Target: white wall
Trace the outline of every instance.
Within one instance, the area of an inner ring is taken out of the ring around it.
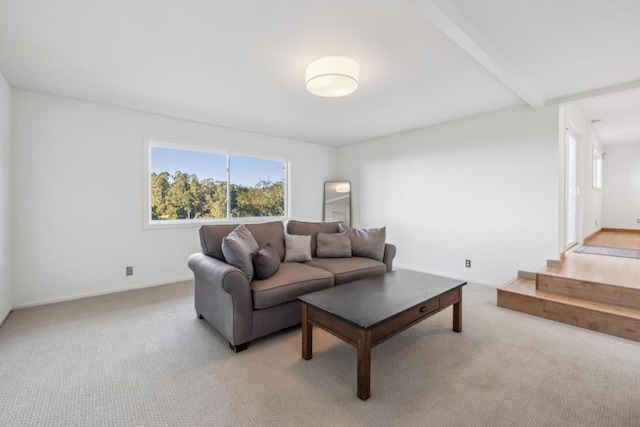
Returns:
[[[640,142],[628,144],[613,144],[604,146],[605,155],[603,162],[603,226],[607,228],[634,229],[640,229],[640,191]]]
[[[352,180],[354,225],[363,227],[387,226],[387,240],[398,245],[397,266],[461,278],[476,282],[499,286],[516,275],[517,270],[537,270],[544,266],[547,259],[557,259],[558,204],[558,107],[533,110],[526,106],[396,135],[339,149],[339,168],[342,178]],[[465,259],[472,259],[472,269],[464,268]]]
[[[578,105],[572,104],[561,107],[561,114],[564,118],[564,128],[561,136],[568,132],[572,132],[578,144],[578,180],[579,184],[578,209],[578,242],[582,243],[583,239],[593,234],[603,227],[602,213],[603,206],[602,199],[602,190],[593,188],[593,149],[594,145],[602,153],[603,147],[597,136],[593,127]]]
[[[192,277],[185,260],[191,253],[200,250],[197,228],[143,229],[143,137],[150,135],[229,149],[283,155],[291,161],[291,217],[304,220],[321,220],[323,181],[336,178],[336,149],[159,116],[18,90],[13,90],[14,190],[14,306],[26,305],[183,280]],[[134,266],[134,276],[126,277],[124,268],[129,265]]]
[[[12,151],[11,120],[11,90],[4,77],[0,72],[0,325],[10,311],[13,305],[12,290],[12,251],[11,247],[12,239],[11,225],[12,207],[12,189],[11,185],[12,175],[12,165],[11,161]]]

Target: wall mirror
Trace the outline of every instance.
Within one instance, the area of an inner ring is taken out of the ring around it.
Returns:
[[[350,226],[351,224],[351,185],[349,181],[333,181],[324,183],[324,210],[323,221],[342,221],[345,225]]]

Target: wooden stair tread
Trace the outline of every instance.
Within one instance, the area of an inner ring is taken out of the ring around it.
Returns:
[[[640,260],[638,259],[578,253],[569,250],[561,267],[545,267],[537,273],[555,277],[565,278],[600,284],[625,288],[640,290],[640,282],[637,277],[640,277]]]
[[[519,278],[510,282],[498,290],[500,290],[530,296],[541,299],[591,310],[614,315],[621,316],[636,320],[640,320],[640,310],[635,310],[631,308],[618,306],[611,304],[605,304],[593,301],[585,300],[542,291],[536,289],[535,280],[523,278]]]
[[[563,279],[568,279],[616,287],[626,289],[640,290],[640,287],[634,283],[622,283],[611,280],[603,280],[602,278],[590,276],[585,274],[571,274],[563,273],[559,268],[551,267],[547,267],[536,274]]]

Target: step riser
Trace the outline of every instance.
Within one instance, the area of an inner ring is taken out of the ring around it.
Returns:
[[[640,309],[640,289],[635,289],[573,279],[542,274],[537,275],[536,287],[538,290],[579,299],[622,306],[634,309]]]
[[[533,296],[520,294],[498,289],[497,298],[497,305],[501,307],[580,327],[640,342],[640,320],[591,310],[585,308],[537,298]]]

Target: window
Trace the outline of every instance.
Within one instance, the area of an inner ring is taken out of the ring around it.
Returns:
[[[286,217],[286,161],[280,160],[243,156],[236,156],[224,153],[192,149],[179,148],[151,140],[148,144],[149,167],[148,178],[149,203],[146,214],[149,224],[186,223],[241,218],[245,219],[269,217]]]
[[[593,162],[592,166],[593,184],[593,189],[602,189],[602,166],[603,156],[598,150],[596,146],[593,146]]]

